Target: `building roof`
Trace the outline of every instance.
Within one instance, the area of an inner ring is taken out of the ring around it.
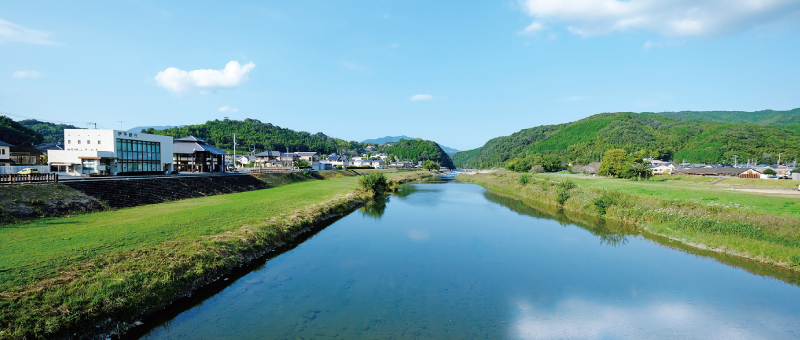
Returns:
[[[282,156],[282,153],[279,151],[265,151],[254,155],[257,157],[278,157]]]
[[[173,153],[180,154],[191,154],[197,152],[207,151],[213,154],[218,155],[228,155],[225,151],[209,145],[193,142],[182,141],[180,142],[175,142],[173,145]]]
[[[30,143],[26,143],[18,146],[11,146],[10,148],[10,152],[15,153],[27,153],[30,155],[43,155],[43,152],[35,147],[31,144]]]
[[[2,141],[0,141],[0,146],[5,146],[12,147],[14,146],[10,144]]]
[[[691,174],[695,174],[718,175],[720,174],[725,175],[737,175],[743,173],[749,169],[743,168],[729,168],[695,168],[681,169],[676,172],[678,173]]]
[[[295,152],[297,155],[306,157],[309,156],[313,156],[317,154],[317,152]]]
[[[206,141],[200,138],[193,136],[190,135],[190,136],[183,137],[175,139],[173,140],[176,142],[192,142],[207,143]]]

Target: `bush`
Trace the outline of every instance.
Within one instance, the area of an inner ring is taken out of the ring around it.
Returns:
[[[519,182],[523,186],[528,184],[529,182],[530,184],[530,176],[527,174],[525,174],[520,177]]]
[[[559,204],[562,205],[571,197],[570,190],[576,187],[576,185],[573,181],[569,180],[565,180],[558,183],[557,197],[556,198]]]
[[[593,203],[598,212],[602,215],[606,214],[608,208],[618,203],[619,198],[619,194],[615,192],[610,192],[606,191],[602,195],[594,200]]]
[[[770,175],[775,175],[778,173],[772,169],[768,168],[763,171],[763,174]]]
[[[383,173],[377,172],[373,172],[359,178],[359,182],[362,187],[368,191],[371,191],[375,196],[380,195],[389,190],[389,186],[385,177]]]

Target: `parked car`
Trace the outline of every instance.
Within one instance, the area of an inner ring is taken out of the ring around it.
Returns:
[[[41,173],[36,169],[32,168],[23,168],[22,170],[17,173],[19,174],[26,175],[33,174],[37,174]]]

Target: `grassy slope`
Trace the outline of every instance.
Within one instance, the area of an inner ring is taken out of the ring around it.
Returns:
[[[566,175],[580,186],[590,188],[615,190],[634,195],[643,195],[665,199],[675,199],[696,200],[700,202],[714,202],[727,205],[736,205],[750,209],[755,213],[796,218],[800,218],[800,197],[778,197],[762,195],[746,192],[739,192],[728,190],[731,183],[742,184],[739,188],[765,188],[771,183],[792,184],[792,181],[732,179],[727,179],[717,184],[709,183],[721,179],[713,177],[696,177],[682,178],[677,181],[636,181],[598,177],[588,177],[580,175]],[[566,176],[558,175],[542,174],[537,176],[557,180]]]
[[[563,209],[579,219],[595,219],[601,217],[608,221],[632,228],[640,228],[655,234],[678,240],[690,246],[741,256],[795,270],[800,270],[800,212],[797,208],[800,198],[772,197],[748,193],[723,191],[709,184],[670,182],[637,182],[615,179],[600,179],[559,175],[531,175],[532,184],[523,185],[518,182],[521,174],[509,173],[495,174],[459,175],[460,180],[476,183],[486,187],[526,201],[530,204],[555,209]],[[569,191],[569,197],[563,205],[557,203],[559,183],[572,179],[578,186]],[[608,196],[613,202],[602,215],[595,202]]]
[[[67,329],[78,330],[92,327],[94,323],[109,317],[134,318],[146,305],[151,308],[168,303],[178,294],[198,280],[205,280],[210,273],[229,270],[242,261],[242,252],[251,252],[291,239],[290,235],[320,216],[341,211],[346,203],[343,196],[356,190],[358,185],[355,177],[331,180],[302,182],[276,188],[233,194],[206,197],[69,217],[42,219],[31,222],[0,227],[0,304],[0,338],[49,337]]]

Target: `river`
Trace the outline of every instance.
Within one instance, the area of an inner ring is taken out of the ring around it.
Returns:
[[[150,319],[130,336],[152,339],[559,339],[655,338],[660,339],[783,339],[800,338],[800,288],[794,275],[743,260],[708,257],[639,233],[613,233],[601,226],[586,226],[533,209],[516,200],[497,195],[475,184],[454,183],[409,185],[383,203],[374,203],[337,221],[290,250],[272,258],[191,302],[184,302]],[[777,273],[777,278],[755,273]]]

